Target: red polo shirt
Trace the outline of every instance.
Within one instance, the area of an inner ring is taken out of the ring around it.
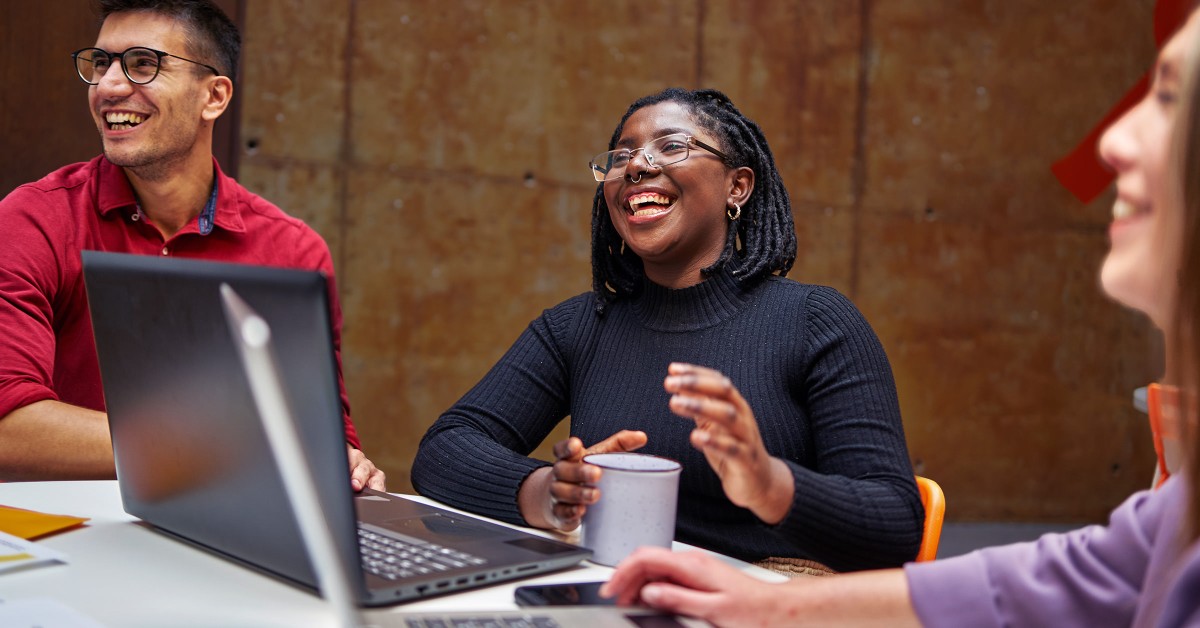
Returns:
[[[330,279],[332,334],[337,358],[346,440],[355,447],[361,446],[349,414],[349,405],[341,372],[340,339],[342,316],[333,281],[332,259],[326,243],[314,230],[224,175],[213,160],[219,185],[212,231],[202,236],[196,219],[168,240],[139,214],[134,193],[122,169],[100,156],[90,161],[66,166],[38,181],[22,185],[0,201],[0,417],[36,401],[50,399],[101,411],[105,409],[98,363],[82,277],[81,250],[91,250],[169,256],[324,271]]]

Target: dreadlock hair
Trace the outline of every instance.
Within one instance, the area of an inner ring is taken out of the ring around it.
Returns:
[[[706,278],[727,266],[740,285],[749,285],[772,273],[786,275],[795,261],[797,245],[789,196],[775,165],[771,151],[759,126],[741,113],[724,93],[714,89],[689,90],[678,88],[668,88],[660,92],[635,101],[624,114],[610,139],[609,150],[614,149],[630,116],[641,108],[666,102],[674,102],[687,110],[698,125],[717,139],[718,147],[729,156],[727,166],[733,168],[749,166],[755,173],[754,188],[738,219],[731,222],[722,254],[712,265],[700,271]],[[594,195],[592,215],[592,252],[593,290],[598,299],[596,313],[602,315],[609,304],[637,293],[641,288],[644,272],[642,260],[622,240],[611,221],[601,182]]]
[[[224,12],[210,0],[98,0],[98,10],[101,23],[111,14],[129,12],[144,12],[163,15],[174,19],[184,26],[187,37],[188,55],[215,66],[222,75],[235,82],[240,53],[241,38],[236,26]]]

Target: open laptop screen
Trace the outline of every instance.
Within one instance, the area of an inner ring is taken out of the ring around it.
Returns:
[[[226,282],[271,323],[284,381],[295,400],[295,416],[304,438],[341,443],[344,436],[328,311],[327,283],[321,273],[224,263],[84,251],[84,274],[104,388],[124,509],[157,528],[250,565],[313,587],[316,579],[274,461],[222,309],[219,286]],[[322,504],[347,555],[357,556],[355,512],[349,492],[348,461],[344,447],[312,447],[319,482],[330,484],[321,495],[346,497]]]

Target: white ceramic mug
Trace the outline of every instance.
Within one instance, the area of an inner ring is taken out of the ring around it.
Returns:
[[[588,507],[582,519],[582,545],[594,551],[590,561],[613,567],[640,546],[648,545],[670,548],[674,537],[679,480],[682,467],[677,461],[651,455],[635,453],[605,453],[585,456],[584,461],[602,468],[601,478],[596,485],[600,493],[598,502]]]

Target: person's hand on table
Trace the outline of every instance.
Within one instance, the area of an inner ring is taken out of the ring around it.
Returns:
[[[553,466],[540,468],[529,475],[519,489],[518,506],[527,523],[534,527],[570,531],[578,527],[587,506],[599,500],[599,491],[593,486],[601,477],[601,468],[582,462],[585,456],[598,453],[629,452],[644,446],[647,441],[646,433],[639,431],[623,430],[585,449],[580,438],[572,437],[554,444],[553,450],[557,461]]]
[[[618,564],[610,579],[598,592],[603,598],[616,598],[617,605],[628,606],[641,604],[663,611],[699,618],[717,626],[886,626],[890,628],[920,627],[921,623],[914,608],[907,578],[903,569],[897,568],[859,572],[828,577],[798,578],[779,583],[768,583],[754,578],[706,553],[697,551],[676,552],[656,547],[642,547]]]
[[[380,491],[386,492],[385,481],[385,473],[374,465],[365,455],[362,451],[348,444],[347,445],[352,487],[355,492],[359,492],[365,487]]]
[[[673,412],[696,423],[690,438],[692,445],[701,452],[722,481],[724,492],[734,504],[749,509],[765,523],[775,524],[782,520],[792,505],[795,487],[791,471],[783,461],[773,457],[766,451],[752,409],[729,379],[716,370],[684,363],[671,363],[663,386],[671,396],[669,406]]]
[[[615,597],[618,604],[624,606],[643,604],[661,610],[696,617],[717,625],[768,625],[776,618],[773,598],[779,597],[775,587],[749,576],[705,553],[696,551],[678,552],[656,547],[642,547],[620,563],[608,582],[600,589],[600,596],[608,598]]]

